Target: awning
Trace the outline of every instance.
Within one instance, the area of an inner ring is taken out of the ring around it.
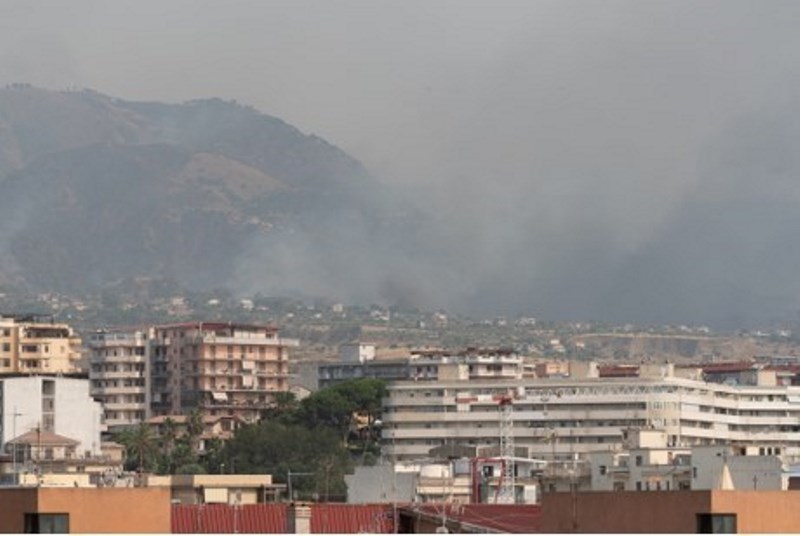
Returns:
[[[223,392],[212,392],[212,398],[216,401],[224,402],[228,400],[227,393]]]

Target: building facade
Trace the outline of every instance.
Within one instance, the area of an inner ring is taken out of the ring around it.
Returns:
[[[99,331],[91,334],[88,341],[89,363],[89,376],[91,384],[91,396],[103,404],[105,424],[110,431],[120,427],[130,426],[145,421],[150,415],[150,373],[148,347],[150,338],[144,329],[134,331]]]
[[[588,464],[591,469],[591,491],[642,491],[703,490],[719,489],[728,490],[777,490],[788,489],[789,479],[781,458],[781,448],[775,447],[776,452],[767,454],[765,448],[747,447],[737,447],[726,445],[696,446],[689,448],[671,447],[667,446],[667,436],[661,429],[629,430],[627,444],[619,451],[597,451],[588,454]]]
[[[154,415],[187,414],[197,408],[205,416],[230,415],[251,422],[258,420],[262,411],[271,405],[276,393],[289,391],[289,348],[298,344],[296,340],[279,338],[277,329],[271,327],[217,322],[198,322],[156,326],[150,343],[151,389],[151,408]]]
[[[433,350],[415,351],[407,358],[379,360],[373,358],[363,359],[359,357],[359,349],[364,345],[348,345],[348,354],[342,353],[343,358],[340,362],[323,364],[318,367],[318,385],[323,388],[348,379],[371,378],[393,381],[401,380],[434,381],[440,379],[440,366],[450,371],[455,364],[465,371],[473,380],[492,379],[522,379],[524,370],[523,358],[511,350],[503,349],[486,349],[470,348],[458,351]]]
[[[0,379],[0,448],[6,452],[15,439],[22,445],[21,438],[32,433],[38,438],[36,443],[41,443],[55,434],[67,443],[75,458],[95,458],[101,455],[101,434],[104,429],[102,422],[102,409],[100,403],[92,399],[89,393],[89,381],[85,379],[59,377],[26,376]],[[23,451],[20,458],[16,460],[18,471],[35,470],[38,456],[26,457]]]
[[[445,444],[482,446],[499,444],[501,420],[499,402],[504,396],[511,399],[514,445],[528,447],[531,457],[560,460],[570,460],[600,449],[620,449],[623,444],[623,430],[630,428],[656,427],[665,430],[668,447],[735,444],[744,447],[752,446],[792,456],[800,455],[800,387],[774,385],[734,386],[678,377],[670,364],[657,367],[642,367],[641,378],[572,377],[560,379],[476,380],[463,370],[447,371],[440,367],[438,381],[403,381],[389,384],[382,417],[384,453],[393,460],[425,458],[433,447]],[[586,367],[590,377],[597,367]]]
[[[0,316],[0,374],[68,374],[81,372],[81,340],[67,324],[53,322],[53,318],[33,315],[17,315],[13,316]]]

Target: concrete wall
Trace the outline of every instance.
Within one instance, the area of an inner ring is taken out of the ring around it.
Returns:
[[[712,491],[712,507],[714,512],[723,513],[737,513],[737,529],[739,533],[797,533],[800,529],[800,491]]]
[[[0,533],[24,533],[24,513],[29,512],[36,512],[38,501],[37,490],[32,488],[14,488],[0,490]]]
[[[587,492],[574,494],[568,493],[545,493],[542,502],[542,532],[547,533],[579,532],[586,533],[696,533],[696,513],[711,512],[711,496],[709,492],[634,492]]]
[[[695,533],[697,529],[697,514],[736,514],[738,533],[796,533],[800,527],[800,491],[671,491],[666,492],[621,492],[553,493],[544,495],[542,505],[542,532],[549,533],[570,532],[593,533]]]
[[[415,498],[418,479],[417,473],[407,472],[395,472],[394,466],[389,464],[366,467],[356,467],[353,475],[344,475],[347,486],[347,503],[402,502],[410,502]]]
[[[91,398],[89,380],[68,378],[56,378],[55,397],[56,410],[55,421],[55,433],[80,441],[80,445],[77,452],[78,456],[83,455],[84,451],[91,451],[92,455],[101,455],[101,449],[100,432],[101,434],[102,406]]]
[[[102,408],[100,404],[92,399],[89,393],[89,381],[84,379],[53,377],[22,377],[2,379],[3,385],[3,431],[2,444],[13,438],[14,432],[19,436],[39,426],[42,421],[42,380],[55,381],[55,433],[81,442],[75,451],[78,456],[83,456],[84,451],[91,451],[93,455],[101,455],[101,444],[100,440]],[[15,409],[18,414],[15,425],[13,416]]]
[[[15,488],[0,490],[0,532],[22,533],[24,529],[24,513],[65,513],[69,515],[69,528],[71,533],[169,533],[171,529],[171,510],[169,489],[165,488]]]

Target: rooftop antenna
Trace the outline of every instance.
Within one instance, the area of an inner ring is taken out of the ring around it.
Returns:
[[[501,471],[501,480],[498,486],[498,495],[496,499],[496,503],[513,504],[515,501],[515,486],[514,463],[515,451],[513,429],[513,398],[509,395],[503,395],[498,398],[498,406],[500,421],[499,427],[500,431],[500,455],[502,462]]]

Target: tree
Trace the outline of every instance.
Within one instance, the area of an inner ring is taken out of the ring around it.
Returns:
[[[382,409],[382,402],[387,394],[385,381],[372,378],[361,378],[344,381],[333,386],[332,389],[348,400],[354,411],[367,417],[370,424],[379,416]]]
[[[352,402],[342,395],[339,391],[330,388],[317,391],[302,401],[298,412],[299,422],[310,428],[321,426],[329,427],[337,431],[345,441],[349,432],[353,414],[355,407]]]
[[[263,418],[269,420],[278,420],[286,424],[288,424],[294,421],[299,404],[294,393],[288,391],[275,393],[273,404],[263,412]]]
[[[195,409],[188,416],[185,436],[192,451],[195,455],[199,453],[200,447],[200,440],[205,428],[202,415],[199,409]]]
[[[123,430],[118,437],[118,441],[125,446],[126,452],[126,466],[135,468],[140,473],[151,469],[157,464],[158,450],[158,443],[156,438],[152,433],[150,426],[145,423],[140,423],[139,425]]]
[[[245,426],[237,430],[233,438],[225,445],[223,457],[228,461],[226,467],[235,466],[237,472],[248,473],[270,473],[279,481],[286,483],[289,472],[314,472],[313,476],[293,480],[293,487],[302,497],[310,498],[312,492],[324,490],[326,483],[330,493],[340,494],[345,488],[343,475],[350,470],[351,463],[348,451],[343,446],[337,430],[323,427],[310,428],[299,424],[288,424],[272,421],[262,421],[261,423]]]
[[[172,418],[167,417],[162,425],[159,436],[159,447],[161,453],[159,463],[159,474],[173,474],[175,469],[174,458],[174,452],[176,447],[177,433],[177,425]]]

